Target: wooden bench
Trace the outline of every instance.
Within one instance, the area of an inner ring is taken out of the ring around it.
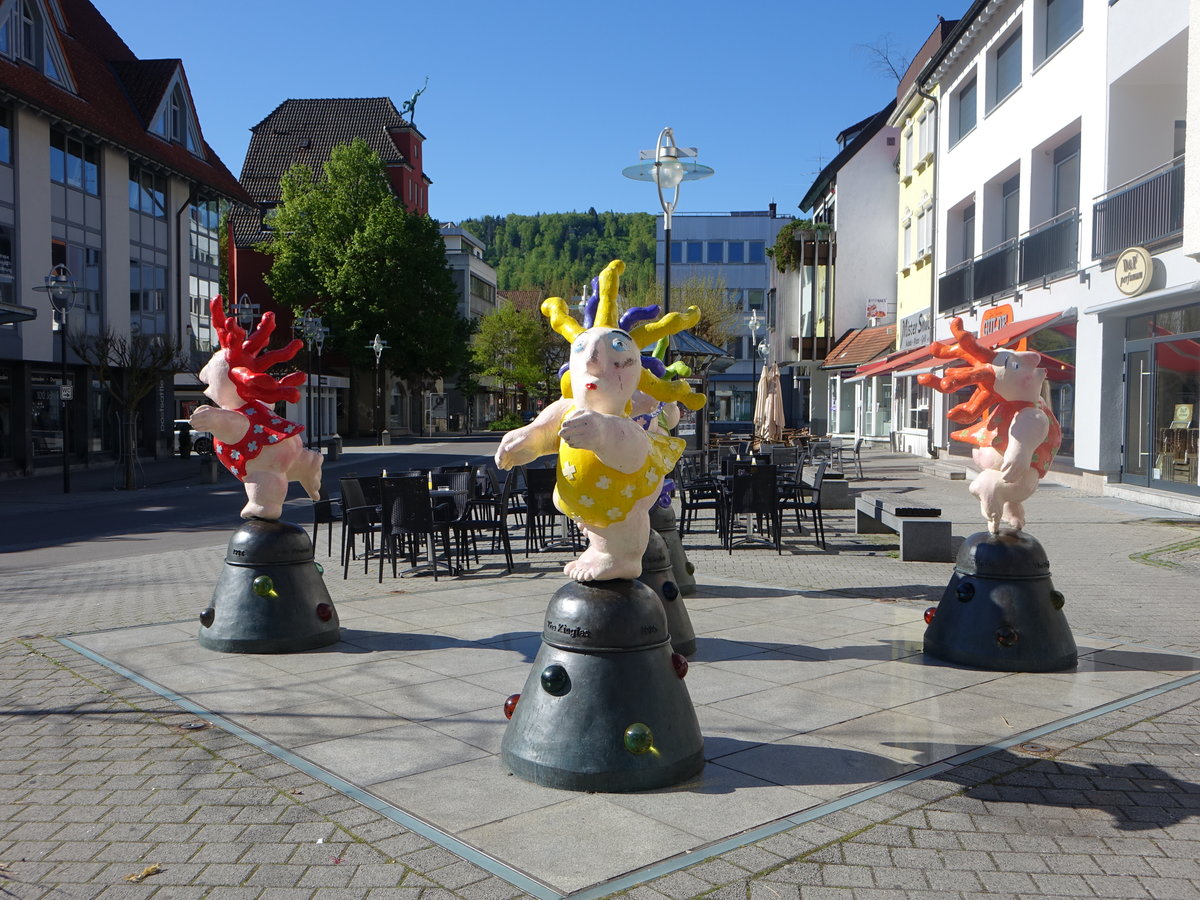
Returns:
[[[915,500],[906,494],[869,492],[861,494],[855,500],[857,534],[894,532],[900,537],[900,559],[906,561],[953,562],[951,548],[951,522],[941,517],[941,510]]]

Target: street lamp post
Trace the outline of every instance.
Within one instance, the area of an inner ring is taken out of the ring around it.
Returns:
[[[317,440],[317,449],[321,449],[323,445],[323,387],[322,360],[323,348],[326,338],[330,331],[329,327],[321,326],[316,329],[315,339],[317,354],[316,376],[317,386],[316,420],[318,433]]]
[[[702,179],[714,175],[714,170],[695,161],[697,148],[680,148],[675,143],[672,128],[666,127],[660,133],[655,149],[640,151],[639,158],[648,161],[624,168],[623,175],[634,180],[649,181],[656,183],[660,205],[664,214],[664,269],[663,314],[670,311],[671,233],[673,213],[679,200],[679,187],[682,182]],[[666,191],[671,193],[669,200]]]
[[[322,328],[322,319],[318,316],[313,316],[311,306],[298,321],[302,337],[305,342],[307,351],[307,362],[308,388],[306,392],[306,428],[308,436],[307,445],[311,450],[314,444],[314,437],[319,443],[319,434],[314,436],[314,410],[315,406],[312,389],[313,371],[313,351],[317,344],[317,336]]]
[[[60,407],[62,438],[62,461],[63,493],[70,493],[69,445],[70,441],[70,402],[73,398],[73,386],[68,382],[67,347],[68,314],[74,305],[78,287],[69,269],[63,263],[53,267],[44,278],[44,285],[34,287],[35,291],[47,293],[54,310],[53,327],[59,331],[61,369],[60,392]]]
[[[366,348],[373,350],[376,364],[376,386],[377,390],[376,411],[377,444],[382,445],[387,443],[387,433],[386,428],[382,427],[382,408],[383,392],[380,366],[382,353],[388,347],[388,343],[377,333],[371,343]]]

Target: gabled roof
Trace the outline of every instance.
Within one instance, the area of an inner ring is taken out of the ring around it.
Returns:
[[[161,99],[152,95],[159,84],[164,91],[172,73],[183,64],[178,60],[139,60],[89,0],[50,0],[61,7],[63,28],[56,15],[45,17],[44,28],[53,29],[78,93],[73,93],[56,84],[33,67],[0,57],[0,99],[10,100],[117,147],[135,158],[166,168],[178,176],[208,189],[211,193],[239,202],[250,200],[218,156],[201,138],[202,156],[193,155],[185,146],[163,140],[147,131],[146,107],[152,111]]]
[[[850,331],[837,343],[821,365],[822,369],[834,369],[860,366],[887,354],[893,349],[895,342],[895,325],[862,328]]]
[[[545,292],[541,290],[507,290],[498,292],[500,297],[512,303],[515,308],[536,314],[540,312],[541,303],[545,298]]]
[[[378,155],[385,167],[411,165],[392,138],[394,131],[412,127],[399,113],[389,97],[368,98],[287,99],[251,129],[252,136],[242,168],[241,183],[258,203],[274,203],[279,201],[280,177],[294,165],[303,163],[319,175],[335,146],[347,144],[360,137]]]
[[[799,204],[799,208],[804,212],[812,208],[820,197],[834,180],[838,171],[870,141],[887,122],[896,105],[896,101],[894,97],[884,108],[866,120],[865,125],[860,122],[845,130],[843,134],[860,129],[850,142],[822,170]]]

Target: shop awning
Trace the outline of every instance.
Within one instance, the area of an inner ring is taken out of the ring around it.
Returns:
[[[926,346],[897,355],[886,361],[863,366],[857,370],[854,381],[885,374],[908,375],[930,370],[947,363],[933,356]],[[1011,323],[979,339],[982,345],[991,348],[1008,346],[1044,328],[1076,319],[1076,309],[1072,307],[1060,312]],[[1049,357],[1043,357],[1052,378],[1061,379],[1063,364]]]
[[[29,321],[37,318],[38,313],[37,309],[20,305],[5,303],[0,303],[0,324],[13,324],[25,321]]]

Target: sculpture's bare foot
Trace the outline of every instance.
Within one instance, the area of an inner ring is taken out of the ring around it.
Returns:
[[[322,469],[324,458],[320,452],[305,450],[298,461],[297,470],[298,468],[297,479],[301,484],[310,498],[315,501],[320,499],[320,493],[322,477]]]
[[[1025,523],[1025,517],[1022,503],[1010,502],[1004,502],[1003,509],[1002,519],[1018,531],[1023,530]]]
[[[243,508],[240,513],[241,518],[246,519],[257,518],[262,519],[277,520],[281,518],[282,512],[282,505],[271,507],[252,501],[246,504]]]
[[[577,558],[564,566],[564,574],[576,581],[581,582],[616,579],[633,579],[641,574],[641,558],[634,560],[632,564],[618,560],[608,553],[599,551],[590,547]]]

